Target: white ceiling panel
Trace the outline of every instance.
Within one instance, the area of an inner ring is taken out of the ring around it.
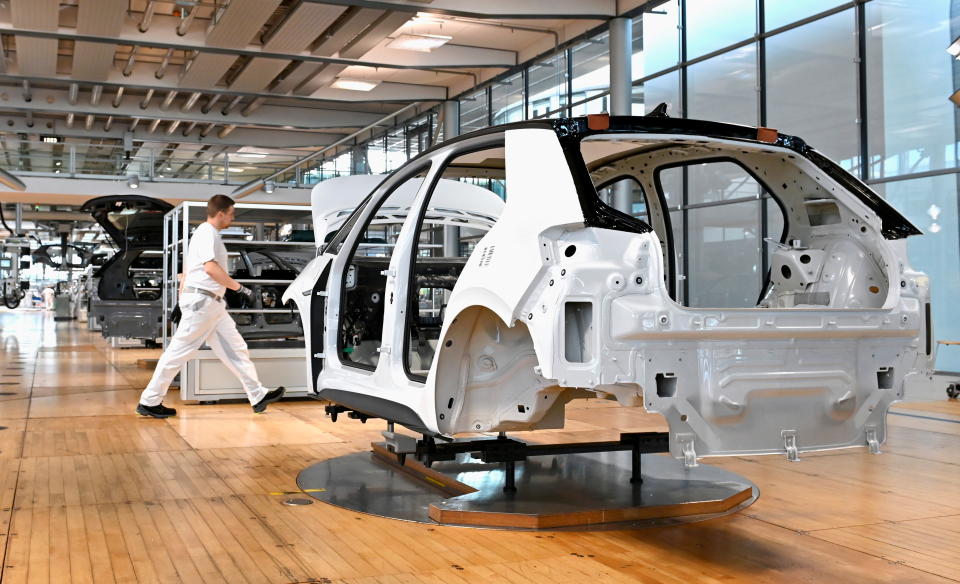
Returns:
[[[207,45],[226,48],[244,48],[249,44],[280,3],[280,0],[232,0],[226,7],[210,30],[207,35]]]
[[[316,4],[300,4],[284,21],[276,32],[270,36],[264,46],[266,50],[277,52],[299,52],[309,47],[346,9],[345,7]]]
[[[215,87],[218,81],[237,58],[229,54],[200,53],[180,77],[179,83],[180,87],[197,88]]]
[[[290,61],[284,59],[256,58],[251,61],[231,84],[230,89],[242,92],[254,92],[262,90],[285,68]]]
[[[29,38],[22,36],[16,36],[17,64],[22,75],[33,76],[51,76],[56,74],[57,56],[57,41],[53,39]],[[12,0],[10,7],[11,20],[14,27],[18,28],[47,31],[56,31],[59,21],[59,0]]]
[[[327,30],[346,9],[345,7],[331,6],[319,4],[300,4],[284,21],[265,43],[264,49],[268,51],[298,53],[308,48],[323,31]],[[251,61],[231,85],[231,89],[239,91],[258,91],[263,89],[289,64],[290,60],[262,58],[258,58]]]
[[[85,0],[79,4],[77,28],[78,33],[88,35],[117,37],[122,29],[127,4],[127,0]],[[116,45],[87,42],[77,42],[73,58],[73,72],[79,78],[93,80],[106,80],[113,65]]]

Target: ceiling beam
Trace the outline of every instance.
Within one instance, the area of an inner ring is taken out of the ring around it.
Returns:
[[[161,39],[151,33],[148,38],[142,33],[127,34],[127,29],[116,37],[107,37],[77,33],[76,29],[62,27],[48,31],[15,26],[9,22],[0,22],[0,34],[15,34],[20,37],[47,39],[66,39],[81,42],[90,42],[114,45],[133,45],[142,47],[191,51],[198,51],[202,54],[220,55],[233,57],[244,56],[280,59],[315,63],[365,66],[404,70],[423,70],[434,71],[439,68],[454,70],[460,68],[505,68],[513,66],[515,61],[510,50],[498,54],[499,58],[495,62],[462,64],[454,62],[429,67],[374,61],[369,59],[323,56],[306,51],[294,52],[275,52],[253,45],[248,45],[242,48],[226,48],[213,46],[200,42],[191,42],[182,38]],[[130,25],[129,29],[136,32],[136,25]],[[489,53],[492,59],[495,54]]]
[[[215,130],[203,138],[196,129],[185,137],[180,130],[171,137],[160,131],[153,133],[148,132],[149,123],[140,123],[132,134],[132,140],[139,141],[164,142],[175,138],[177,142],[219,145],[236,147],[251,146],[262,148],[305,148],[326,146],[343,137],[342,133],[308,132],[239,128],[221,139]],[[11,135],[24,134],[36,136],[40,134],[53,134],[58,136],[88,140],[105,139],[122,140],[128,134],[129,124],[115,121],[109,131],[103,129],[102,118],[98,119],[90,131],[84,131],[82,123],[75,123],[71,129],[61,120],[38,120],[33,127],[28,127],[23,118],[9,118],[15,123],[11,126],[4,123],[0,135]],[[46,121],[50,122],[50,127],[46,127]],[[69,149],[69,144],[65,144],[65,149]]]
[[[580,19],[605,20],[617,16],[617,0],[611,0],[514,0],[484,0],[480,2],[465,2],[461,0],[432,0],[428,2],[421,0],[303,0],[307,2],[318,2],[326,4],[356,6],[375,9],[403,11],[411,13],[426,12],[475,18],[528,19]]]
[[[114,70],[106,81],[100,82],[103,86],[134,88],[144,91],[152,89],[159,91],[180,90],[187,92],[221,93],[228,95],[239,95],[247,97],[290,98],[350,103],[379,102],[402,102],[447,100],[447,89],[443,86],[435,86],[385,82],[370,91],[358,91],[329,89],[302,96],[292,96],[271,92],[237,92],[222,88],[194,87],[181,87],[175,81],[166,79],[158,80],[150,73],[137,71],[126,77],[119,71]],[[0,79],[11,79],[21,82],[25,80],[34,81],[57,82],[65,85],[78,80],[65,75],[50,77],[28,77],[9,71],[0,75]]]
[[[233,124],[309,131],[336,128],[361,127],[380,118],[383,114],[318,108],[306,110],[300,108],[276,105],[263,105],[247,116],[238,108],[225,115],[217,107],[204,114],[200,108],[184,108],[172,103],[164,109],[162,102],[145,108],[140,107],[142,100],[140,96],[127,95],[118,100],[99,100],[95,106],[92,100],[77,100],[75,104],[70,105],[70,90],[46,89],[34,89],[33,98],[27,102],[15,86],[0,86],[0,110],[31,111],[37,113],[109,116],[133,118],[174,120],[203,123]],[[177,103],[185,103],[193,98],[186,93]]]

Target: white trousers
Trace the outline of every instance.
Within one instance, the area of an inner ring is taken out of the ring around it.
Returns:
[[[168,391],[169,385],[183,366],[206,341],[216,355],[241,382],[251,404],[255,404],[262,400],[267,390],[259,381],[255,366],[250,359],[247,346],[237,329],[234,321],[227,312],[225,303],[199,293],[184,293],[179,300],[182,316],[177,330],[159,360],[151,380],[141,395],[140,403],[149,406],[159,405]]]

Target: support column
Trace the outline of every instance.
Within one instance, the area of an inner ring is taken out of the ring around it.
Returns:
[[[442,129],[444,141],[448,140],[459,135],[460,131],[459,122],[460,107],[459,101],[455,100],[443,101],[443,127]],[[443,257],[460,257],[460,228],[455,226],[444,226],[443,249]]]
[[[615,18],[609,21],[610,102],[610,114],[614,116],[626,116],[631,115],[632,103],[632,20],[628,18]],[[617,210],[630,214],[632,205],[633,191],[630,181],[622,180],[614,184],[613,205]]]
[[[22,203],[15,203],[15,210],[14,233],[10,235],[16,237],[20,237],[23,232],[22,223]],[[15,248],[16,249],[12,259],[12,269],[11,274],[15,282],[15,285],[19,286],[19,270],[22,248]]]

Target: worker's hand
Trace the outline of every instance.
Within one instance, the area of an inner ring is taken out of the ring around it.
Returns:
[[[251,306],[254,302],[254,298],[255,298],[253,290],[245,286],[241,285],[239,289],[236,290],[237,293],[243,295],[249,304],[250,302]]]

